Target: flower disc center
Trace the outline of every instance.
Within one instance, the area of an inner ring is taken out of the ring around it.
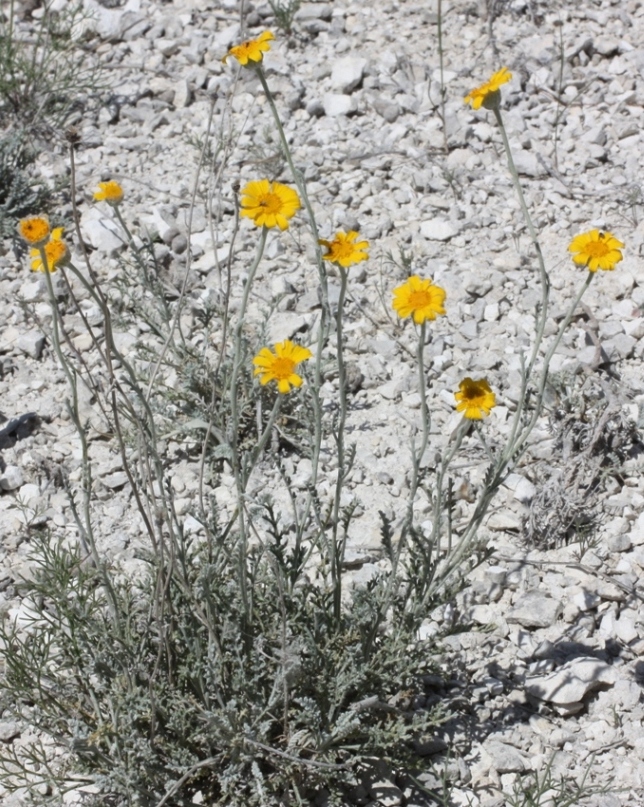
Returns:
[[[295,364],[292,359],[284,357],[277,357],[274,361],[271,367],[272,372],[278,380],[286,380],[294,373]]]
[[[282,208],[282,201],[276,193],[268,193],[259,200],[259,206],[263,208],[268,214],[276,214],[280,212]]]
[[[606,244],[604,240],[600,238],[599,240],[589,242],[584,248],[584,252],[594,258],[600,258],[606,256],[610,251],[610,247]]]
[[[432,296],[428,290],[420,289],[422,290],[413,290],[409,295],[409,307],[413,310],[422,309],[432,304]]]

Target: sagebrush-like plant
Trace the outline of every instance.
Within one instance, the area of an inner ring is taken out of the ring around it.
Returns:
[[[49,189],[35,178],[31,169],[38,153],[28,142],[26,135],[18,130],[0,136],[0,238],[15,238],[17,224],[20,219],[48,208],[51,196]]]
[[[16,0],[10,0],[0,11],[0,129],[16,122],[23,128],[32,131],[37,128],[41,133],[51,132],[61,128],[84,96],[100,87],[103,82],[97,60],[83,48],[79,38],[83,13],[80,6],[70,6],[61,11],[52,12],[45,3],[43,16],[28,22],[19,23],[16,17]]]

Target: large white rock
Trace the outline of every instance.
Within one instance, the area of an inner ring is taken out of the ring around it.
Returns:
[[[556,671],[548,675],[526,680],[525,687],[526,693],[541,700],[566,708],[570,714],[580,710],[573,706],[581,703],[587,694],[603,685],[613,685],[616,679],[616,671],[606,663],[595,658],[587,657],[582,657],[573,660],[563,665]]]
[[[455,225],[447,220],[437,219],[434,219],[420,223],[420,232],[423,237],[429,240],[447,241],[454,237],[458,231]]]
[[[338,59],[335,63],[332,70],[331,79],[331,84],[334,90],[347,94],[351,93],[361,82],[367,62],[365,58],[354,56],[349,56]]]
[[[507,616],[507,621],[530,628],[546,628],[555,623],[562,610],[562,603],[537,590],[531,590],[520,596]]]
[[[83,213],[81,221],[81,231],[84,239],[95,249],[105,253],[111,254],[121,251],[126,245],[126,237],[118,223],[113,219],[106,217],[99,207],[92,207]]]
[[[357,112],[357,103],[356,99],[342,94],[332,93],[328,93],[324,95],[323,103],[324,113],[329,117],[334,117],[342,115],[349,115]]]

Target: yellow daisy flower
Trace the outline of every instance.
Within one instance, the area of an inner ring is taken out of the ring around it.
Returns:
[[[467,377],[459,383],[459,391],[454,393],[457,403],[456,410],[464,413],[464,417],[471,420],[480,420],[485,416],[489,415],[491,410],[496,404],[496,397],[494,393],[491,389],[486,379],[473,380],[472,378]]]
[[[276,381],[280,393],[285,394],[289,392],[292,386],[299,388],[302,384],[302,379],[295,371],[296,366],[301,362],[312,357],[310,349],[297,345],[288,339],[274,345],[275,353],[268,348],[263,348],[252,361],[255,366],[254,375],[259,376],[261,385],[265,385],[272,381]]]
[[[412,315],[415,323],[420,324],[427,320],[435,320],[438,314],[443,316],[446,312],[443,304],[446,298],[446,293],[444,289],[433,284],[431,279],[423,279],[413,274],[405,283],[393,290],[394,299],[392,305],[399,317],[406,318]]]
[[[104,201],[113,206],[116,206],[122,202],[124,195],[123,190],[119,183],[111,179],[110,181],[98,183],[99,190],[95,191],[93,197],[95,201]]]
[[[330,251],[322,258],[346,268],[352,265],[368,259],[368,253],[365,251],[370,244],[366,241],[355,242],[358,236],[358,232],[354,231],[349,231],[348,233],[338,232],[332,241],[320,239],[319,244],[324,246]]]
[[[257,181],[250,182],[242,189],[241,208],[241,216],[251,218],[256,225],[271,228],[277,226],[282,230],[288,229],[289,221],[301,206],[299,197],[296,191],[286,185],[265,179]]]
[[[465,103],[470,103],[475,111],[483,105],[486,109],[491,109],[498,105],[500,99],[499,88],[504,84],[511,80],[512,76],[507,67],[503,67],[492,76],[489,81],[471,91],[464,99]]]
[[[573,261],[579,265],[586,265],[590,272],[595,272],[599,269],[611,272],[623,258],[621,250],[625,245],[610,233],[594,229],[587,233],[581,234],[574,238],[568,248],[573,255]]]
[[[57,265],[62,264],[69,258],[69,250],[67,245],[62,239],[64,229],[62,227],[52,230],[50,240],[43,246],[46,260],[46,266],[44,265],[40,249],[35,248],[30,250],[32,272],[33,271],[43,272],[48,271],[52,273],[56,271]]]
[[[253,63],[261,63],[263,59],[263,54],[271,49],[269,42],[275,39],[274,35],[269,31],[265,31],[260,36],[255,39],[246,41],[229,49],[228,54],[221,60],[225,65],[229,56],[234,56],[242,66],[248,66],[249,61]]]
[[[39,246],[46,242],[50,234],[50,225],[48,217],[44,215],[23,218],[18,222],[17,229],[20,236],[29,244],[33,246]]]

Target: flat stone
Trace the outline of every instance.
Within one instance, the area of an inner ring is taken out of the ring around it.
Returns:
[[[24,283],[22,285],[20,289],[20,295],[26,302],[34,302],[38,300],[47,298],[47,294],[46,281],[39,272],[39,276]]]
[[[0,741],[7,743],[11,742],[21,735],[21,729],[19,723],[15,721],[8,720],[0,721]]]
[[[637,340],[625,333],[621,333],[616,335],[602,343],[602,347],[608,356],[612,361],[629,358],[634,350]]]
[[[187,80],[181,79],[175,83],[172,88],[174,93],[173,100],[173,105],[176,109],[180,109],[188,107],[192,101],[193,97],[192,90]]]
[[[122,471],[117,471],[117,472],[101,477],[101,481],[110,489],[118,489],[123,487],[128,482],[128,478],[126,473]]]
[[[333,89],[345,94],[349,94],[359,85],[362,80],[367,61],[365,58],[354,56],[349,56],[338,59],[334,64],[331,75],[331,85]]]
[[[458,233],[458,229],[452,222],[439,219],[431,220],[420,223],[420,234],[425,238],[429,240],[443,241],[447,241],[454,237]]]
[[[23,485],[24,479],[22,471],[17,465],[7,465],[0,477],[0,489],[7,491],[12,491],[18,489]]]
[[[124,249],[126,245],[125,236],[117,222],[105,216],[98,207],[92,207],[83,213],[81,221],[81,229],[84,239],[94,248],[99,251],[110,254],[116,253]]]
[[[156,40],[155,45],[156,49],[160,51],[166,58],[174,55],[181,49],[178,40],[161,38]]]
[[[20,350],[35,359],[40,359],[45,342],[45,336],[37,330],[29,330],[19,336],[16,343]]]
[[[583,590],[574,595],[573,600],[574,605],[581,611],[591,610],[597,607],[601,602],[601,598],[596,594],[585,590]]]
[[[631,618],[622,616],[614,623],[614,631],[616,636],[625,644],[629,644],[636,639],[639,638],[639,633],[636,628],[635,621]]]
[[[376,782],[369,787],[369,794],[377,803],[383,807],[396,807],[402,803],[404,797],[403,793],[393,782],[386,780]]]
[[[22,484],[16,497],[24,504],[32,507],[37,505],[39,503],[41,495],[40,489],[38,485],[32,483]]]
[[[524,504],[530,504],[536,493],[536,488],[534,484],[524,477],[521,477],[520,481],[517,484],[514,494],[514,498],[518,501]]]
[[[499,773],[511,773],[515,772],[520,773],[524,771],[529,767],[523,755],[514,747],[498,741],[490,741],[485,744],[485,749],[491,758],[494,769]]]
[[[612,685],[616,679],[616,671],[606,663],[595,658],[581,657],[568,662],[551,674],[532,679],[526,679],[525,688],[526,693],[543,701],[562,706],[568,706],[581,703],[587,694],[603,685]]]
[[[619,533],[619,534],[608,537],[607,542],[608,549],[612,552],[622,553],[623,552],[628,552],[632,547],[632,541],[630,535],[627,533]]]
[[[317,19],[321,20],[330,21],[332,17],[333,7],[331,4],[325,3],[303,3],[295,14],[295,20],[304,22]]]
[[[280,315],[275,320],[271,320],[269,332],[269,341],[272,343],[280,342],[286,339],[293,339],[299,332],[306,330],[310,321],[310,317],[291,312],[280,312]],[[303,343],[306,347],[306,334],[303,335],[305,340]]]
[[[511,531],[518,532],[521,528],[521,520],[519,516],[509,511],[501,511],[492,514],[489,518],[486,526],[493,531]]]
[[[342,115],[350,115],[356,113],[358,108],[356,99],[343,94],[331,93],[326,93],[323,99],[323,106],[325,115],[329,117],[336,117]]]
[[[547,171],[539,161],[534,152],[521,149],[516,149],[513,154],[515,164],[518,174],[536,178],[547,176]]]
[[[541,592],[534,590],[525,593],[518,599],[506,617],[508,622],[520,624],[524,627],[543,628],[551,626],[556,622],[562,611],[562,604]]]
[[[401,113],[401,108],[397,103],[380,97],[373,102],[373,106],[376,112],[389,123],[395,122]]]

